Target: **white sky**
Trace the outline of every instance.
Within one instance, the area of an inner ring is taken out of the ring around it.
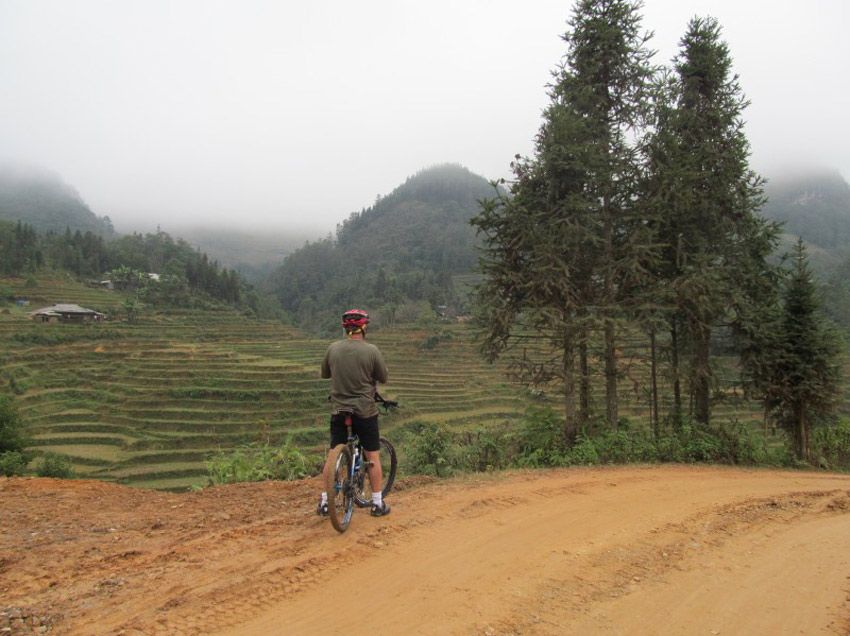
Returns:
[[[45,166],[63,175],[99,215],[109,215],[121,231],[200,223],[258,230],[267,227],[316,227],[322,235],[351,212],[366,207],[420,169],[436,163],[457,162],[490,179],[505,176],[514,154],[529,154],[547,98],[545,86],[566,48],[561,40],[573,3],[551,0],[378,0],[309,2],[180,0],[111,1],[107,0],[0,0],[0,158]],[[653,31],[658,64],[671,60],[689,17],[711,15],[720,20],[744,91],[753,103],[746,113],[754,167],[767,175],[789,164],[815,164],[836,168],[850,179],[850,138],[848,134],[850,50],[850,0],[646,0],[643,27]]]

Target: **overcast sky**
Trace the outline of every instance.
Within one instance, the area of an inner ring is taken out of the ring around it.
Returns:
[[[140,2],[77,0],[0,0],[0,158],[48,167],[75,187],[98,215],[109,215],[120,231],[201,223],[258,229],[283,226],[316,227],[323,234],[351,212],[366,207],[420,169],[437,163],[456,162],[490,179],[509,175],[508,165],[515,154],[529,154],[547,98],[545,86],[565,50],[561,38],[573,3],[553,0],[325,0],[321,2],[147,0]],[[753,103],[745,114],[755,168],[768,175],[786,165],[814,164],[836,168],[850,179],[850,83],[850,1],[840,0],[646,0],[642,15],[660,64],[673,58],[689,17],[711,15],[721,21],[743,89]]]

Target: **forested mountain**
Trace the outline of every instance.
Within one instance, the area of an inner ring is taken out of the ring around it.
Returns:
[[[837,171],[821,171],[800,173],[770,180],[765,191],[769,199],[763,210],[764,216],[784,223],[784,231],[802,238],[806,242],[828,250],[847,250],[850,245],[850,186]]]
[[[483,178],[458,165],[446,164],[421,171],[369,208],[353,214],[338,226],[335,236],[308,244],[290,255],[267,280],[266,288],[277,296],[284,307],[300,325],[326,328],[331,326],[340,310],[349,305],[366,306],[383,322],[392,322],[400,315],[418,311],[417,307],[458,304],[452,285],[452,275],[471,271],[477,263],[476,235],[468,220],[478,212],[478,200],[494,195],[493,186]]]
[[[774,179],[768,182],[766,193],[769,199],[762,211],[765,216],[783,223],[783,230],[786,234],[780,250],[787,254],[798,236],[807,243],[812,264],[820,281],[824,309],[833,320],[846,330],[850,330],[850,186],[837,171],[802,172]]]
[[[114,230],[108,217],[99,217],[93,213],[77,192],[57,175],[43,169],[31,167],[23,167],[10,164],[0,164],[0,219],[14,222],[21,221],[40,231],[64,232],[68,228],[72,231],[90,232],[100,236],[109,237],[114,235]]]
[[[258,312],[262,303],[255,293],[246,285],[236,271],[223,268],[181,239],[174,240],[166,233],[125,235],[108,241],[89,231],[83,234],[78,230],[73,233],[68,229],[61,233],[50,232],[40,233],[31,226],[20,222],[13,223],[0,220],[0,275],[21,277],[43,270],[65,271],[83,280],[110,278],[115,286],[136,291],[146,303],[164,306],[191,306],[213,299]],[[151,279],[149,272],[160,275]]]

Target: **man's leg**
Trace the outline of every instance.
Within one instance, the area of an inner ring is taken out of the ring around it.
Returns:
[[[373,494],[374,493],[380,493],[382,489],[382,479],[383,481],[382,469],[380,461],[380,450],[375,451],[364,451],[367,459],[370,463],[368,470],[368,474]]]
[[[347,436],[344,426],[339,420],[339,418],[332,415],[330,421],[330,446],[323,464],[322,477],[322,489],[327,483],[328,473],[329,469],[327,460],[331,450],[339,443],[344,443]],[[323,490],[321,494],[317,512],[321,516],[327,516],[328,512],[328,493]]]

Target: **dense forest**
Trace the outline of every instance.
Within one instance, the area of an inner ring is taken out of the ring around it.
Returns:
[[[111,278],[116,285],[139,291],[147,302],[175,306],[192,305],[194,294],[200,294],[236,306],[247,304],[257,310],[259,303],[256,294],[249,291],[237,272],[222,267],[180,239],[175,240],[164,232],[126,235],[109,241],[91,232],[72,231],[39,233],[29,224],[0,221],[0,274],[8,276],[23,276],[45,269],[64,270],[84,279]],[[147,273],[159,273],[159,280],[153,283]]]
[[[453,286],[452,275],[474,271],[477,259],[475,232],[469,222],[479,208],[479,201],[494,194],[494,187],[484,179],[459,166],[450,164],[432,167],[414,175],[388,195],[377,200],[373,206],[352,214],[337,227],[335,235],[307,244],[289,256],[266,282],[265,289],[276,296],[295,322],[307,328],[326,331],[336,328],[340,308],[356,305],[368,307],[378,323],[391,324],[398,319],[407,320],[442,306],[448,311],[464,311],[463,300]]]

